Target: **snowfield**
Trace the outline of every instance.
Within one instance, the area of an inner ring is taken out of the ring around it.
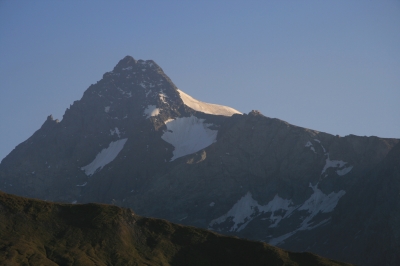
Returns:
[[[173,156],[171,159],[171,161],[183,156],[194,153],[200,150],[205,148],[215,142],[216,142],[216,139],[218,131],[210,129],[208,128],[213,124],[208,124],[204,123],[204,119],[200,119],[194,116],[189,117],[185,117],[167,120],[165,123],[167,127],[167,131],[163,134],[161,138],[165,141],[169,143],[174,146]]]
[[[214,104],[202,102],[197,100],[180,90],[178,90],[179,93],[181,98],[185,105],[197,111],[209,114],[228,116],[232,116],[234,114],[242,114],[242,113],[230,107]]]

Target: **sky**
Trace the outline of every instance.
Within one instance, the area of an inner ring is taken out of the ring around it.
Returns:
[[[60,121],[65,111],[75,100],[79,100],[87,88],[101,79],[104,73],[111,70],[127,54],[137,59],[154,60],[180,89],[198,100],[230,106],[244,113],[257,109],[265,116],[281,119],[295,125],[333,134],[400,138],[400,0],[386,0],[266,1],[205,0],[199,1],[158,1],[154,0],[132,1],[103,1],[99,0],[71,1],[24,1],[0,0],[0,160],[39,129],[49,114]]]

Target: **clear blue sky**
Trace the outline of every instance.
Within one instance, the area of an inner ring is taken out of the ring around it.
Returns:
[[[202,101],[227,105],[246,113],[254,109],[261,111],[265,116],[279,118],[292,124],[342,136],[350,134],[400,138],[400,0],[266,1],[193,1],[88,1],[20,1],[2,0],[0,4],[0,160],[17,145],[33,134],[50,114],[61,120],[66,108],[75,100],[79,100],[89,85],[99,80],[106,71],[110,71],[123,56],[130,55],[137,59],[151,59],[157,62],[180,89]]]

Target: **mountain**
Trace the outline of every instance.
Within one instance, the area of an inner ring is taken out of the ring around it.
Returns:
[[[269,118],[255,110],[245,115],[232,108],[198,101],[177,88],[154,61],[139,61],[127,56],[100,80],[85,91],[81,100],[74,102],[59,121],[49,116],[40,129],[13,150],[0,164],[0,189],[4,192],[51,201],[75,203],[100,202],[131,208],[141,215],[166,219],[172,222],[210,229],[217,232],[262,241],[295,251],[308,251],[339,260],[366,265],[377,265],[384,261],[389,265],[399,265],[400,260],[395,251],[400,249],[399,220],[400,207],[396,200],[400,192],[398,170],[400,163],[395,154],[400,144],[398,139],[390,139],[349,135],[341,137],[292,125],[278,119]]]
[[[137,215],[131,210],[110,205],[92,204],[79,205],[65,204],[58,204],[18,197],[0,192],[0,263],[4,265],[181,265],[316,265],[351,265],[326,259],[310,253],[296,253],[283,250],[264,243],[224,236],[202,229],[174,224],[164,220],[142,217]]]

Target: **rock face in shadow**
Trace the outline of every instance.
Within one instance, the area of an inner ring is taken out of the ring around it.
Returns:
[[[289,252],[263,243],[224,236],[202,229],[174,224],[163,220],[138,216],[131,210],[110,205],[90,204],[81,205],[63,204],[58,204],[18,197],[0,192],[0,264],[5,265],[351,265],[323,258],[310,253],[299,253]]]
[[[140,215],[166,219],[173,222],[209,229],[222,233],[265,242],[296,251],[316,252],[332,258],[373,266],[379,259],[392,266],[400,263],[395,251],[400,249],[400,241],[398,217],[400,210],[397,198],[399,178],[397,173],[400,163],[395,154],[400,140],[349,135],[342,137],[292,125],[281,120],[267,117],[255,110],[245,115],[229,107],[203,103],[178,90],[161,68],[153,61],[136,60],[127,56],[111,71],[104,74],[102,79],[88,88],[79,101],[75,101],[66,111],[61,121],[48,117],[40,129],[13,150],[0,164],[0,189],[4,192],[51,201],[70,203],[83,203],[94,202],[112,204],[133,209]]]

